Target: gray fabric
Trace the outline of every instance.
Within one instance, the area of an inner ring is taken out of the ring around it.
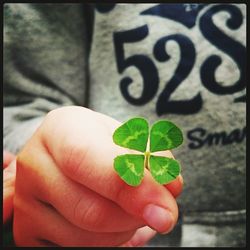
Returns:
[[[203,212],[197,213],[194,212],[188,215],[180,213],[179,220],[176,227],[167,235],[163,235],[159,234],[150,241],[146,246],[154,246],[161,247],[165,246],[184,247],[242,247],[246,246],[246,210],[240,211],[212,212]],[[201,218],[203,218],[201,223]]]
[[[192,223],[193,224],[187,224],[183,223],[182,226],[178,225],[169,235],[159,235],[159,234],[148,243],[147,246],[151,247],[155,246],[160,247],[168,246],[179,247],[246,247],[246,222],[239,222],[233,225],[231,224],[218,224],[208,225]]]
[[[35,129],[35,122],[37,127],[45,114],[51,110],[66,105],[86,105],[87,75],[87,43],[88,39],[86,31],[86,21],[84,15],[84,5],[52,4],[4,4],[4,11],[4,107],[4,148],[16,153]]]
[[[139,14],[158,4],[119,4],[109,11],[102,11],[95,9],[95,18],[90,53],[89,47],[91,28],[86,20],[84,8],[88,5],[70,4],[5,4],[4,9],[4,147],[14,152],[18,151],[40,123],[48,111],[64,105],[79,105],[88,106],[94,110],[111,116],[121,121],[125,121],[133,116],[144,116],[152,123],[159,119],[171,120],[176,123],[183,129],[185,142],[181,147],[172,152],[181,163],[184,180],[184,190],[178,201],[181,212],[181,218],[178,225],[170,235],[158,236],[151,241],[150,246],[243,246],[245,242],[246,189],[246,147],[245,143],[246,107],[245,102],[234,102],[234,99],[245,94],[245,89],[231,95],[216,95],[201,85],[200,68],[209,55],[219,55],[223,62],[216,72],[216,79],[226,85],[233,84],[239,76],[239,71],[233,59],[204,38],[199,29],[199,18],[214,5],[205,6],[193,28],[189,29],[178,23],[158,16]],[[190,100],[200,92],[203,104],[199,111],[191,115],[173,114],[173,113],[158,115],[156,111],[156,104],[161,93],[175,71],[180,58],[180,48],[173,42],[165,48],[170,55],[169,62],[158,62],[153,55],[153,47],[160,38],[176,33],[183,34],[193,42],[197,53],[195,63],[191,72],[170,97],[171,100]],[[134,29],[147,24],[149,30],[148,35],[142,40],[123,43],[124,60],[137,55],[144,55],[155,64],[159,75],[159,88],[154,97],[142,105],[134,105],[127,101],[121,93],[120,84],[121,79],[129,76],[133,81],[129,88],[130,95],[138,99],[142,93],[143,85],[141,73],[135,65],[118,70],[114,45],[114,33]],[[186,135],[195,128],[202,128],[206,130],[206,137],[225,131],[228,136],[236,130],[241,134],[243,140],[224,145],[220,142],[209,145],[208,141],[199,149],[190,149],[191,139]],[[216,24],[230,39],[234,39],[246,47],[246,7],[243,3],[235,5],[244,17],[242,25],[234,30],[225,26],[228,15],[222,12],[213,19]]]

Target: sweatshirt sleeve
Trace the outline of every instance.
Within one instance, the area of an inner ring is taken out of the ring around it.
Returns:
[[[4,52],[3,71],[4,75],[3,88],[3,98],[4,110],[3,108],[4,149],[17,153],[40,124],[47,113],[53,109],[63,106],[70,105],[76,105],[87,106],[88,63],[89,34],[85,14],[87,13],[85,5],[77,4],[31,4],[23,3],[21,4],[4,4]]]

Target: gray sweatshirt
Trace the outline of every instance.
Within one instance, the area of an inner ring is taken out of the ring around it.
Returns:
[[[160,119],[171,120],[183,129],[185,143],[172,152],[181,163],[185,183],[183,192],[178,201],[181,213],[179,225],[170,235],[156,237],[150,244],[158,246],[241,246],[245,244],[246,154],[246,5],[242,4],[111,4],[107,5],[73,4],[4,4],[4,148],[12,152],[17,153],[40,124],[47,112],[58,107],[70,105],[84,106],[113,117],[123,122],[134,116],[144,116],[152,123]]]

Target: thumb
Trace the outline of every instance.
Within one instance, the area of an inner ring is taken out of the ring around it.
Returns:
[[[16,171],[16,160],[14,160],[4,169],[3,174],[3,223],[5,223],[11,218],[13,211],[13,199],[15,190],[14,189],[15,185]]]
[[[156,231],[147,226],[141,228],[140,227],[129,241],[122,245],[122,247],[132,247],[143,246],[149,241],[156,235]]]

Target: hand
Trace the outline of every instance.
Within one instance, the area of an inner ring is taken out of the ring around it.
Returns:
[[[82,107],[63,107],[49,113],[37,131],[27,143],[17,157],[16,193],[14,200],[14,238],[17,245],[22,246],[44,246],[48,245],[71,246],[129,246],[145,244],[157,231],[161,233],[171,231],[175,225],[178,217],[178,209],[175,197],[181,192],[182,184],[181,176],[165,187],[155,182],[147,169],[142,183],[137,187],[131,187],[121,180],[113,168],[113,159],[120,154],[128,153],[129,151],[114,144],[112,140],[113,131],[121,124],[109,117]],[[172,157],[171,152],[165,152],[165,154]]]
[[[4,169],[9,166],[10,163],[15,159],[15,155],[6,150],[3,150],[3,169]]]
[[[3,153],[3,203],[3,223],[5,223],[10,220],[11,217],[13,213],[13,201],[15,184],[16,168],[15,160],[15,156],[11,153],[7,151],[4,150]]]

